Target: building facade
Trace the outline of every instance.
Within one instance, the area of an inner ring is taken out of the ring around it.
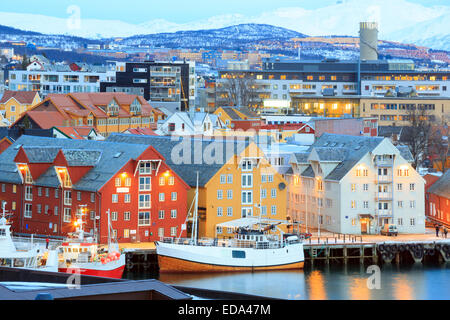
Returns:
[[[0,199],[7,202],[6,207],[7,211],[12,214],[11,219],[14,232],[55,236],[62,237],[75,230],[74,222],[78,213],[84,212],[84,229],[102,243],[108,243],[108,211],[110,214],[112,227],[119,242],[155,241],[164,236],[174,236],[185,235],[186,230],[182,226],[186,219],[186,199],[188,187],[184,182],[166,163],[163,157],[153,148],[148,146],[83,140],[75,140],[22,136],[9,148],[0,155],[0,182],[1,186]]]
[[[149,62],[131,63],[121,63],[117,62],[115,66],[115,78],[100,83],[100,92],[123,92],[142,96],[146,100],[158,107],[165,107],[173,112],[178,111],[185,111],[189,110],[189,106],[195,106],[196,89],[195,66],[195,62],[190,62],[176,61],[170,62],[148,61]]]
[[[3,114],[3,117],[9,121],[10,123],[14,123],[22,114],[30,109],[42,100],[38,92],[32,91],[14,91],[6,90],[3,95],[0,101],[0,110]]]
[[[182,138],[176,140],[166,137],[137,136],[121,134],[112,134],[106,141],[111,141],[131,143],[141,143],[154,146],[156,150],[162,153],[169,164],[183,179],[191,188],[188,194],[188,205],[192,205],[198,184],[198,191],[199,237],[233,237],[232,231],[217,228],[217,224],[249,216],[259,216],[282,220],[286,220],[286,200],[287,190],[286,180],[270,164],[259,147],[253,143],[225,140],[209,140]]]
[[[373,137],[360,137],[341,135],[335,135],[324,133],[307,151],[293,155],[290,161],[294,172],[288,178],[289,184],[288,213],[295,220],[301,221],[310,228],[348,234],[378,234],[383,225],[390,223],[397,225],[399,233],[425,233],[425,206],[424,191],[425,181],[413,168],[410,163],[412,157],[407,147],[395,147],[388,139]]]
[[[117,92],[115,93],[71,93],[66,95],[62,94],[51,94],[44,100],[22,115],[13,125],[13,127],[22,127],[28,129],[48,129],[57,126],[90,126],[95,128],[98,132],[104,136],[108,136],[111,132],[122,132],[131,128],[156,128],[158,120],[162,120],[164,116],[162,112],[152,107],[140,96]]]

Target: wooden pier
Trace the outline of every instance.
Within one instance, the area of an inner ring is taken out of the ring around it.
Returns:
[[[396,241],[394,237],[392,241],[373,242],[365,241],[362,236],[341,235],[337,237],[320,238],[304,240],[304,249],[305,263],[312,265],[319,263],[332,264],[381,264],[385,263],[406,264],[428,262],[434,262],[445,263],[450,262],[450,240]],[[126,255],[126,270],[134,272],[158,272],[158,262],[155,247],[147,249],[143,248],[135,249],[125,249]]]

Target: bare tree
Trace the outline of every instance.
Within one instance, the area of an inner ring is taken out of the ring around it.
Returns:
[[[428,151],[429,145],[430,131],[432,126],[432,122],[428,113],[425,108],[414,107],[407,111],[409,112],[407,114],[409,124],[406,128],[404,136],[403,141],[409,148],[413,158],[413,162],[412,166],[416,169],[418,165],[422,163]]]
[[[449,140],[450,130],[449,126],[445,125],[446,126],[434,126],[431,130],[429,142],[429,152],[434,165],[438,168],[437,169],[445,173],[447,166],[447,160],[449,156]]]
[[[227,99],[226,103],[230,106],[242,106],[251,107],[260,103],[261,101],[258,94],[258,85],[255,80],[248,75],[243,74],[228,78],[222,83],[222,91],[226,93]]]

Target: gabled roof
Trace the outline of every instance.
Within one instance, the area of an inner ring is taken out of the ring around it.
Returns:
[[[14,91],[6,90],[3,95],[0,101],[1,104],[5,103],[11,99],[12,97],[20,103],[29,105],[33,103],[33,101],[38,93],[39,92],[31,91]]]
[[[29,136],[23,135],[12,145],[0,155],[0,181],[5,182],[20,184],[21,182],[14,159],[22,146],[26,152],[27,156],[32,158],[34,162],[53,162],[54,157],[56,156],[55,152],[61,150],[70,166],[93,166],[77,183],[72,186],[74,190],[92,191],[93,192],[99,191],[130,159],[136,159],[149,147],[145,145],[120,143],[113,143],[101,141],[89,140],[77,140],[63,139]],[[53,166],[50,166],[34,183],[39,186],[58,187],[59,181]]]
[[[330,180],[339,181],[360,161],[362,157],[375,148],[385,139],[383,138],[373,137],[342,135],[325,133],[307,150],[310,152],[314,149],[319,150],[319,152],[325,161],[339,161],[339,163],[324,179]],[[311,165],[302,174],[302,176],[309,177],[314,177],[315,175]]]
[[[208,181],[216,174],[230,158],[237,154],[241,154],[250,143],[244,141],[210,140],[206,140],[191,138],[176,138],[164,136],[148,136],[112,133],[106,140],[108,142],[120,142],[122,143],[151,145],[160,153],[164,156],[168,165],[190,186],[195,187],[196,183],[197,171],[199,172],[199,187],[205,186]],[[176,152],[181,148],[183,142],[185,142],[186,149],[189,153],[185,154]],[[211,155],[211,159],[218,159],[217,163],[203,159],[203,155]],[[217,156],[213,151],[221,152]]]
[[[157,134],[150,128],[141,128],[137,127],[139,128],[130,128],[126,130],[124,130],[130,134],[139,135],[145,135],[156,136]]]
[[[450,169],[448,169],[445,173],[445,174],[440,177],[431,187],[429,187],[427,192],[433,194],[443,197],[447,199],[450,199]]]
[[[241,113],[248,118],[255,119],[259,119],[259,116],[254,112],[248,108],[246,107],[228,107],[224,106],[226,107],[221,107],[222,109],[231,119],[236,120],[241,120],[244,118],[238,113],[240,112]]]
[[[70,139],[87,139],[87,138],[92,131],[93,131],[98,134],[96,129],[94,127],[88,126],[83,126],[65,127],[59,126],[57,127],[52,127],[56,130],[57,130]]]

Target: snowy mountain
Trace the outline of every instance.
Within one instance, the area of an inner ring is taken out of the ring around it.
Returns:
[[[206,19],[184,23],[176,23],[162,19],[153,20],[140,24],[132,24],[121,21],[109,20],[81,19],[79,25],[68,19],[50,17],[34,14],[23,14],[0,12],[0,24],[20,29],[48,34],[64,34],[94,39],[165,33],[211,29],[218,29],[241,24],[267,24],[314,36],[327,35],[339,35],[358,36],[359,21],[378,21],[380,28],[380,39],[419,44],[425,44],[436,49],[450,49],[450,44],[447,40],[449,35],[450,5],[445,5],[428,7],[405,0],[341,0],[327,6],[311,10],[299,7],[281,8],[255,16],[246,16],[239,14],[227,14],[215,16]]]

